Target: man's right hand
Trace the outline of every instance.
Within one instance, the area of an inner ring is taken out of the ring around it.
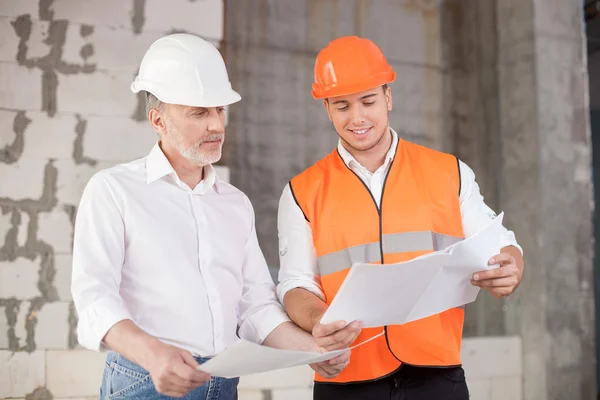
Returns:
[[[160,342],[155,344],[151,350],[152,358],[150,362],[142,366],[149,372],[157,392],[164,395],[174,397],[182,397],[194,389],[203,385],[210,379],[209,375],[196,369],[199,365],[190,352]]]
[[[344,349],[349,347],[356,339],[360,333],[363,325],[358,321],[355,321],[348,325],[343,321],[337,321],[329,324],[322,324],[318,323],[314,325],[312,332],[313,336],[320,347],[328,351]]]

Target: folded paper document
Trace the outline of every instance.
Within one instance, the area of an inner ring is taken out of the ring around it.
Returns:
[[[502,221],[503,212],[483,229],[472,236],[449,247],[402,263],[382,265],[364,264],[357,264],[352,267],[321,321],[325,324],[340,320],[350,323],[356,320],[360,320],[365,328],[389,325],[397,325],[424,318],[474,301],[479,293],[479,288],[471,284],[472,274],[497,267],[488,265],[488,260],[500,252],[503,233]]]
[[[311,364],[332,359],[339,355],[343,354],[346,350],[340,350],[324,353],[318,353],[278,349],[260,345],[246,341],[241,340],[213,358],[197,368],[213,376],[218,376],[227,378],[231,378],[301,365]]]
[[[232,378],[302,365],[312,364],[332,359],[346,352],[348,349],[332,351],[323,353],[309,352],[278,349],[249,342],[242,339],[205,363],[196,368],[213,376]],[[381,333],[350,348],[350,350],[360,346],[384,334],[383,330]]]

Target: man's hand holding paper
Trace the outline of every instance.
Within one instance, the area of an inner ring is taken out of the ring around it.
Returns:
[[[513,247],[507,247],[499,254],[489,259],[489,265],[499,264],[500,268],[482,271],[473,274],[472,284],[488,291],[497,298],[500,298],[511,294],[517,288],[521,281],[523,276],[523,266],[518,264],[515,257],[511,253],[518,250]]]
[[[360,333],[362,328],[362,323],[359,321],[355,321],[349,324],[343,321],[337,321],[327,324],[317,323],[314,327],[312,333],[318,345],[326,351],[330,351],[348,348],[356,339]]]
[[[316,363],[310,364],[311,368],[316,372],[325,377],[330,378],[336,377],[349,364],[350,360],[351,350],[349,349],[341,355],[329,360]]]
[[[337,321],[330,324],[325,324],[317,323],[314,327],[312,333],[316,342],[324,352],[346,349],[353,343],[361,332],[362,324],[357,321],[347,325],[344,321]],[[315,364],[310,365],[316,372],[325,377],[330,378],[337,376],[349,363],[351,350],[348,351],[330,360]]]
[[[320,322],[327,324],[337,320],[361,321],[364,328],[391,325],[397,325],[424,318],[475,301],[481,287],[498,296],[502,296],[511,293],[519,283],[522,273],[511,252],[519,250],[511,247],[501,249],[502,227],[503,214],[501,214],[485,228],[466,239],[446,249],[428,254],[402,263],[386,265],[358,264],[353,267]]]

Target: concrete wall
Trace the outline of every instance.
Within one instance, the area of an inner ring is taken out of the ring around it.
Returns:
[[[468,306],[465,336],[516,335],[523,338],[525,395],[527,399],[569,398],[590,399],[596,396],[593,275],[591,163],[589,131],[587,75],[582,5],[580,0],[539,0],[351,1],[228,2],[237,6],[226,10],[226,49],[233,80],[241,86],[247,103],[232,112],[230,132],[236,143],[228,149],[227,163],[232,169],[232,180],[248,193],[257,206],[259,235],[270,265],[277,266],[276,215],[278,196],[289,178],[327,153],[337,141],[320,103],[310,97],[313,64],[317,51],[331,39],[342,34],[357,34],[376,39],[399,72],[399,81],[392,85],[396,108],[391,115],[393,127],[409,139],[454,152],[473,167],[489,204],[499,211],[506,211],[506,221],[525,249],[526,276],[518,292],[503,302],[483,293],[477,303]]]
[[[446,114],[446,133],[450,150],[475,170],[477,181],[487,204],[498,212],[502,209],[499,200],[498,169],[501,162],[499,148],[500,141],[499,120],[499,88],[497,34],[497,19],[496,0],[467,0],[455,1],[451,0],[444,3],[441,21],[441,28],[448,68],[446,73],[444,99]],[[479,297],[477,302],[466,307],[464,336],[477,336],[504,335],[506,331],[504,320],[505,301],[496,298],[484,291]],[[520,232],[516,231],[517,240],[521,239]]]
[[[591,165],[587,65],[581,1],[573,0],[498,1],[499,7],[500,132],[503,137],[501,179],[501,203],[509,216],[507,221],[521,232],[524,245],[530,249],[527,258],[531,267],[521,290],[507,302],[506,324],[508,333],[522,335],[524,352],[525,396],[529,399],[563,398],[588,399],[597,397],[596,378],[593,279],[593,255]]]
[[[228,134],[231,139],[226,149],[225,162],[231,169],[232,181],[248,194],[255,206],[259,239],[269,265],[278,266],[276,219],[278,201],[285,184],[295,175],[331,151],[337,143],[337,136],[320,101],[314,100],[310,94],[314,62],[319,50],[337,36],[355,34],[373,39],[382,49],[397,72],[397,81],[391,85],[395,107],[390,116],[393,127],[405,138],[437,148],[444,147],[444,110],[443,105],[444,61],[440,31],[440,13],[435,1],[411,0],[343,0],[307,0],[289,1],[227,0],[224,48],[232,81],[243,97],[243,104],[231,110]]]
[[[525,251],[526,273],[518,292],[501,303],[485,295],[468,310],[467,334],[483,335],[494,334],[519,335],[523,341],[524,395],[526,399],[591,399],[597,397],[596,378],[594,311],[591,152],[588,112],[588,81],[582,2],[578,0],[446,0],[442,31],[453,56],[448,84],[452,89],[451,123],[455,128],[455,152],[470,162],[482,177],[483,192],[498,209],[506,212],[505,222],[514,230]]]
[[[143,120],[143,103],[128,90],[146,46],[163,33],[182,30],[197,33],[221,44],[234,85],[244,99],[230,110],[224,165],[231,167],[231,181],[247,193],[254,203],[261,242],[271,266],[277,266],[275,219],[278,198],[287,180],[332,149],[337,139],[320,103],[309,97],[313,62],[319,48],[338,35],[357,33],[379,42],[399,74],[392,87],[395,107],[391,115],[392,123],[402,136],[433,147],[454,151],[472,165],[491,204],[507,212],[507,221],[526,248],[527,278],[515,296],[504,303],[484,296],[468,308],[467,335],[487,335],[465,340],[463,355],[474,399],[591,399],[594,395],[593,298],[591,280],[591,209],[585,61],[579,0],[446,0],[442,6],[427,0],[326,0],[280,1],[226,0],[169,0],[4,0],[0,6],[0,398],[96,398],[104,356],[77,348],[75,333],[76,317],[69,293],[72,225],[81,192],[89,177],[98,169],[147,154],[156,137]],[[310,372],[305,368],[243,380],[241,387],[245,399],[310,398]]]

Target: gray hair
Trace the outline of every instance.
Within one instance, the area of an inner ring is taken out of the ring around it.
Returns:
[[[149,92],[146,92],[146,115],[148,115],[149,111],[152,109],[156,109],[160,111],[163,106],[164,103],[162,102],[155,96]]]

